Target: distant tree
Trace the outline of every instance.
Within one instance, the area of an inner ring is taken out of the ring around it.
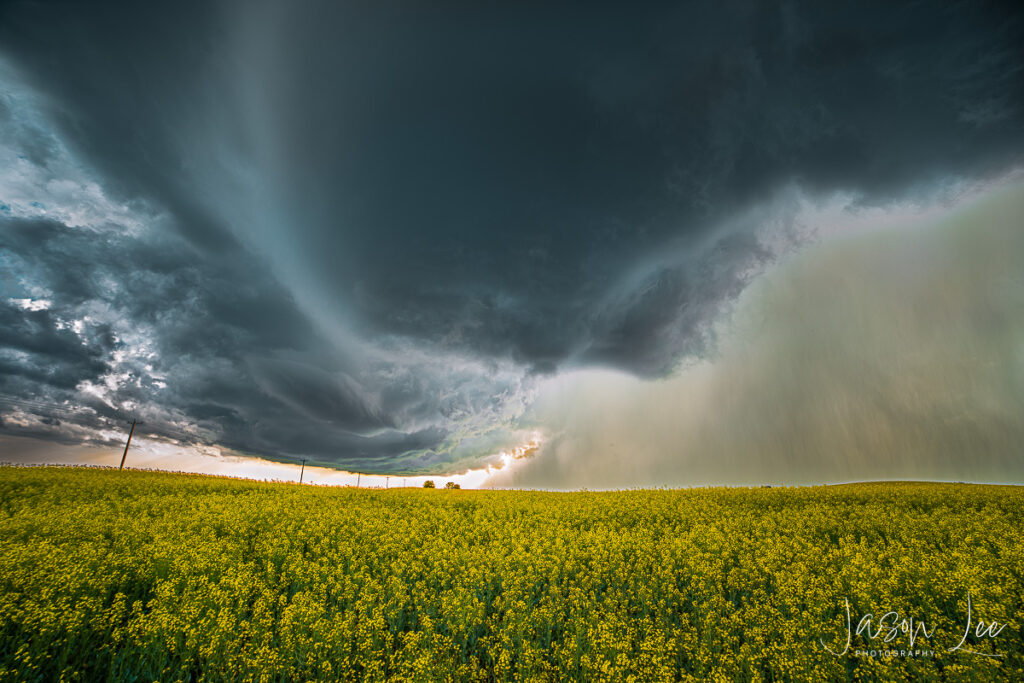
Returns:
[[[429,488],[431,489],[436,488],[435,484],[433,480],[426,480],[423,484],[423,488]]]
[[[461,487],[458,483],[452,482],[448,482],[444,485],[446,489],[460,489]]]

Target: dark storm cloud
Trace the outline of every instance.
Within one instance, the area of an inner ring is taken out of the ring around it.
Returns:
[[[680,271],[661,273],[653,290],[611,293],[625,305],[618,311],[599,310],[620,273],[670,238],[706,236],[730,212],[763,198],[790,178],[816,189],[863,192],[867,201],[884,201],[952,174],[985,175],[1021,158],[1021,23],[997,6],[921,7],[804,5],[748,6],[724,3],[715,11],[706,7],[626,9],[463,11],[381,9],[284,13],[265,36],[283,66],[268,75],[285,141],[283,158],[297,214],[314,216],[309,259],[331,291],[352,292],[358,318],[370,329],[435,339],[467,351],[502,354],[551,370],[581,351],[642,374],[662,371],[691,348],[664,329],[700,327],[735,290],[728,277],[706,280],[698,268],[745,262],[741,254],[713,251],[688,260]],[[317,255],[339,255],[342,267]]]
[[[0,347],[14,358],[0,359],[0,387],[15,378],[27,378],[55,387],[73,390],[82,380],[96,379],[109,369],[105,359],[116,344],[108,326],[89,327],[89,340],[85,342],[69,329],[60,327],[50,311],[26,311],[7,303],[0,303]]]
[[[727,232],[722,226],[792,182],[813,193],[846,192],[869,204],[903,199],[953,179],[982,179],[1018,163],[1024,150],[1024,27],[1021,13],[1004,4],[722,3],[711,5],[445,7],[412,3],[13,3],[0,7],[0,52],[25,79],[0,99],[1,137],[35,175],[23,181],[14,168],[4,180],[35,184],[44,203],[70,162],[121,212],[104,231],[78,229],[67,215],[32,224],[1,213],[4,247],[18,273],[5,299],[52,299],[44,311],[5,303],[4,374],[8,394],[67,398],[81,383],[108,384],[115,404],[161,405],[168,427],[192,424],[204,438],[268,456],[301,456],[386,470],[454,462],[458,441],[510,421],[535,375],[598,363],[648,377],[665,375],[684,358],[705,355],[715,342],[711,323],[770,257],[752,227]],[[19,87],[38,94],[30,117],[15,95]],[[91,312],[79,332],[66,327]]]
[[[198,160],[185,158],[180,144],[191,135],[190,124],[205,115],[198,97],[215,95],[203,89],[202,73],[217,66],[209,63],[216,36],[200,5],[153,5],[144,10],[107,3],[75,7],[60,3],[13,3],[2,8],[4,52],[41,80],[41,90],[54,98],[51,111],[63,133],[101,173],[107,190],[126,197],[148,197],[170,207],[180,220],[174,224],[193,244],[208,249],[230,248],[231,235],[198,206],[192,193],[194,181],[189,167]]]
[[[374,466],[386,472],[402,462],[396,456],[437,446],[445,432],[427,429],[408,434],[388,427],[389,418],[373,412],[364,402],[357,382],[346,374],[284,359],[288,354],[322,357],[323,346],[309,322],[271,279],[247,277],[264,266],[242,252],[201,258],[176,238],[134,238],[41,220],[0,218],[0,253],[14,278],[46,289],[45,310],[32,310],[34,300],[10,298],[0,304],[0,407],[38,416],[39,420],[7,426],[12,432],[74,442],[98,436],[87,434],[87,428],[121,427],[129,416],[143,418],[146,432],[196,443],[207,440],[267,457],[309,456],[327,462]],[[96,390],[81,398],[83,386]]]

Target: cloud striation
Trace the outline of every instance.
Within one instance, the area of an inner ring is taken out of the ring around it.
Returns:
[[[132,415],[154,434],[284,460],[307,457],[326,465],[373,472],[452,472],[493,462],[493,453],[523,443],[536,428],[530,407],[549,379],[598,367],[654,381],[718,353],[717,322],[761,272],[806,239],[787,193],[823,199],[843,192],[856,206],[882,207],[934,198],[961,184],[996,177],[1019,165],[1024,148],[1023,13],[998,3],[916,5],[803,3],[573,8],[569,5],[482,7],[311,2],[4,4],[0,9],[0,387],[4,432],[69,442],[106,441]]]

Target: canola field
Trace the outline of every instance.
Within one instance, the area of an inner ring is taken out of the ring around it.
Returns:
[[[330,488],[135,471],[1,467],[0,472],[0,681],[1024,681],[1024,647],[1021,643],[1024,493],[1020,488],[950,484],[885,483],[803,488],[730,488],[569,493]],[[971,630],[965,639],[969,595]],[[857,627],[870,614],[868,631]]]

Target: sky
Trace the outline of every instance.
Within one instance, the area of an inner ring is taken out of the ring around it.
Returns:
[[[292,478],[302,460],[321,482],[452,480],[471,486],[550,488],[784,484],[903,478],[1024,483],[1024,106],[1024,11],[1007,3],[775,2],[570,4],[218,1],[197,3],[0,3],[0,461],[117,464],[132,420],[137,420],[134,465],[267,478]]]

